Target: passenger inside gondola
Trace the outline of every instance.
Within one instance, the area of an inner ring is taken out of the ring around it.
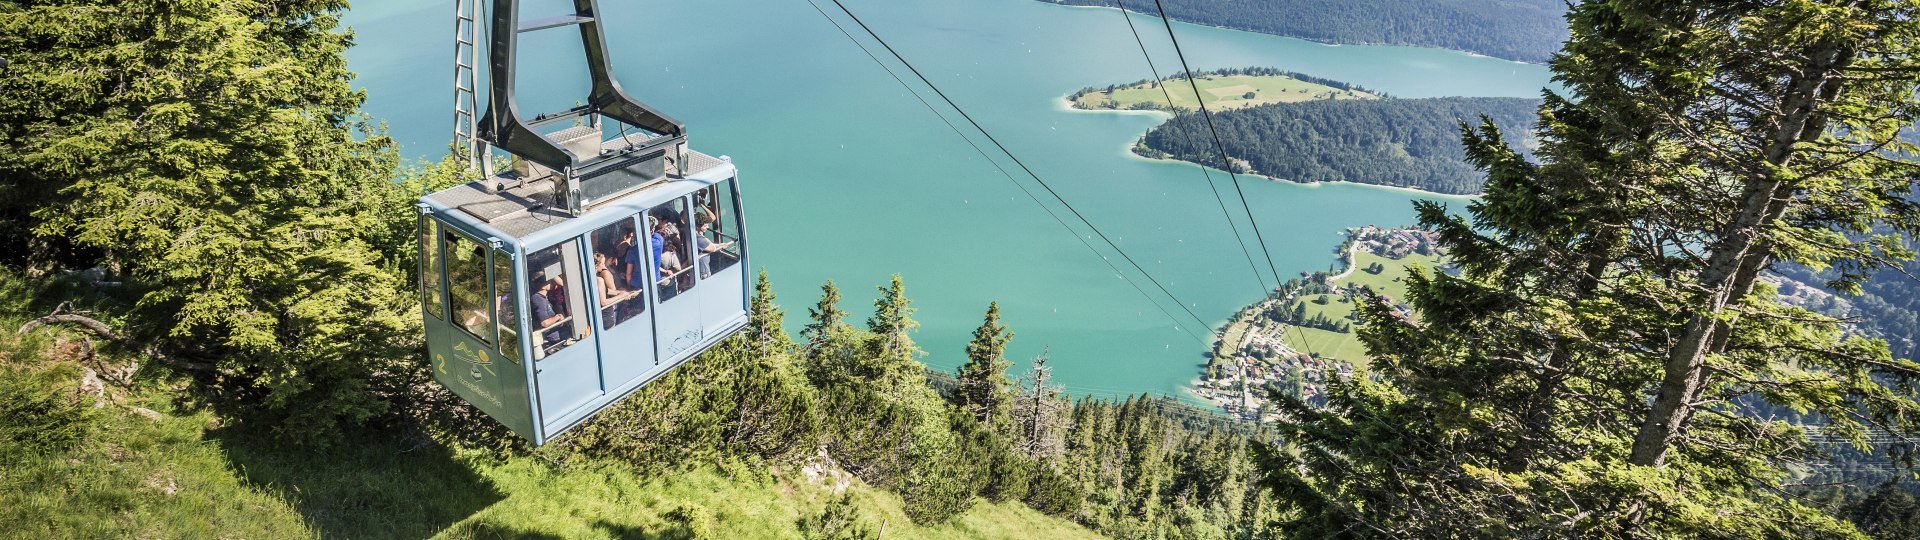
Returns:
[[[549,280],[543,272],[536,272],[529,286],[534,289],[529,301],[529,310],[541,339],[540,346],[542,351],[551,351],[569,335],[569,318],[565,315],[564,288],[556,288],[555,280]]]
[[[687,246],[687,219],[690,214],[685,199],[675,199],[651,209],[647,214],[649,233],[649,243],[655,264],[653,274],[660,301],[665,302],[692,289],[696,284],[694,273],[689,268],[695,261]]]
[[[618,284],[612,268],[609,262],[611,255],[606,249],[596,249],[593,256],[594,264],[595,284],[601,293],[599,305],[606,306],[606,318],[613,318],[614,307],[620,295],[624,293],[624,287]]]
[[[714,206],[714,198],[711,194],[717,189],[714,186],[694,192],[695,214],[695,222],[704,219],[710,222],[718,218]]]
[[[596,251],[595,256],[595,285],[601,292],[599,300],[605,325],[610,328],[640,312],[634,301],[641,297],[641,291],[628,289],[614,270],[616,257],[608,251]]]
[[[679,237],[671,222],[658,221],[652,240],[654,244],[653,248],[658,264],[659,279],[657,283],[662,301],[673,298],[680,292],[674,277],[682,271],[684,266],[679,255]]]
[[[639,262],[645,251],[635,247],[635,228],[631,219],[623,219],[593,232],[590,239],[593,252],[593,288],[599,293],[594,297],[601,312],[603,326],[610,329],[635,316],[644,313],[645,307],[646,272]]]
[[[571,318],[572,316],[567,287],[559,275],[549,278],[549,300],[558,314],[564,318]]]
[[[712,272],[711,266],[712,254],[720,251],[732,245],[732,242],[720,242],[709,239],[715,234],[711,230],[713,223],[713,219],[703,212],[696,217],[698,232],[695,238],[699,255],[699,264],[700,274],[702,278],[710,276]]]
[[[644,265],[640,259],[642,250],[637,247],[635,235],[630,224],[627,223],[621,239],[612,250],[617,254],[616,260],[620,262],[616,274],[628,290],[641,291],[645,289],[645,276]]]
[[[659,261],[668,244],[667,237],[671,232],[671,223],[649,216],[646,220],[649,232],[648,245],[654,261]],[[655,264],[655,278],[660,277],[661,270]]]

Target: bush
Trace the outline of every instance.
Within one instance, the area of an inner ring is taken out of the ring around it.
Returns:
[[[806,540],[874,540],[879,537],[863,520],[858,507],[853,503],[851,492],[839,496],[828,502],[819,512],[804,516],[796,521],[796,526]]]
[[[964,434],[955,432],[952,423],[958,415],[928,389],[919,398],[900,400],[867,384],[842,384],[823,389],[821,411],[834,411],[833,429],[824,435],[827,447],[845,468],[871,485],[899,493],[904,500],[906,513],[915,523],[932,524],[944,522],[970,509],[984,473],[973,464],[982,462]]]
[[[1050,467],[1042,465],[1035,467],[1024,502],[1029,506],[1044,513],[1057,516],[1073,515],[1079,511],[1086,497],[1081,487],[1071,478]]]
[[[906,515],[917,524],[928,525],[944,523],[966,512],[974,504],[975,487],[964,478],[966,465],[950,459],[937,459],[916,464],[901,491]]]
[[[64,453],[85,439],[91,430],[92,416],[89,409],[77,403],[71,392],[61,389],[59,371],[28,373],[13,368],[0,368],[0,458],[14,459],[22,456]]]
[[[715,518],[712,511],[695,503],[677,507],[663,516],[672,525],[659,537],[682,540],[696,540],[714,538]]]
[[[775,458],[816,448],[820,437],[811,393],[797,375],[776,367],[770,359],[756,357],[744,348],[730,345],[713,348],[637,391],[626,400],[596,417],[558,443],[563,450],[589,457],[618,459],[646,471],[727,457]]]

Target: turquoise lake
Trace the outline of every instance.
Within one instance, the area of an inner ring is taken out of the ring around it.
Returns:
[[[922,326],[917,338],[934,367],[951,368],[964,361],[963,347],[990,301],[998,301],[1016,335],[1009,353],[1021,366],[1048,347],[1058,381],[1077,394],[1178,394],[1203,364],[1209,335],[1116,256],[1111,259],[1182,321],[1171,320],[1050,217],[802,0],[707,0],[687,2],[601,0],[616,68],[627,92],[687,124],[692,145],[708,154],[732,156],[742,172],[754,265],[768,270],[796,332],[824,280],[837,281],[857,322],[870,312],[875,286],[903,274]],[[1151,76],[1119,12],[1013,0],[842,0],[1209,324],[1218,324],[1264,294],[1196,166],[1134,158],[1126,148],[1162,116],[1067,110],[1061,98],[1076,89],[1145,79]],[[1537,96],[1551,81],[1544,67],[1431,48],[1334,45],[1178,23],[1174,25],[1194,69],[1269,66],[1350,82],[1406,98],[1449,96]],[[358,34],[348,59],[369,95],[367,111],[387,124],[409,159],[426,160],[445,154],[452,128],[452,2],[445,0],[361,0],[346,19]],[[1243,186],[1282,277],[1329,268],[1342,230],[1352,226],[1410,224],[1414,192],[1355,185],[1301,185],[1242,177]],[[521,110],[558,111],[585,97],[587,84],[576,31],[554,30],[522,35]],[[1162,72],[1177,64],[1158,20],[1134,15]],[[570,1],[526,0],[523,19],[560,14]],[[1231,210],[1241,211],[1223,174],[1215,173]],[[1008,161],[1015,178],[1040,190]]]

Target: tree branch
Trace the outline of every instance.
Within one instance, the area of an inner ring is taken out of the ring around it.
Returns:
[[[21,326],[16,333],[23,334],[45,327],[60,325],[71,325],[88,331],[104,339],[139,350],[143,354],[171,366],[192,371],[210,372],[216,367],[209,363],[193,362],[176,359],[162,352],[156,347],[139,344],[115,331],[108,325],[90,317],[83,315],[59,312],[66,308],[64,303],[52,314],[29,321]]]

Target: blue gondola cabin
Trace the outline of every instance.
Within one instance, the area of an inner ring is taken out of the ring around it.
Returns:
[[[420,198],[419,237],[424,317],[434,379],[537,445],[575,426],[745,325],[747,311],[746,247],[736,169],[730,160],[686,150],[683,142],[655,153],[647,141],[622,139],[607,142],[635,156],[611,169],[625,174],[581,179],[586,189],[560,190],[578,197],[578,211],[555,204],[550,195],[566,177],[529,165]],[[599,130],[582,128],[584,138],[598,140]]]

